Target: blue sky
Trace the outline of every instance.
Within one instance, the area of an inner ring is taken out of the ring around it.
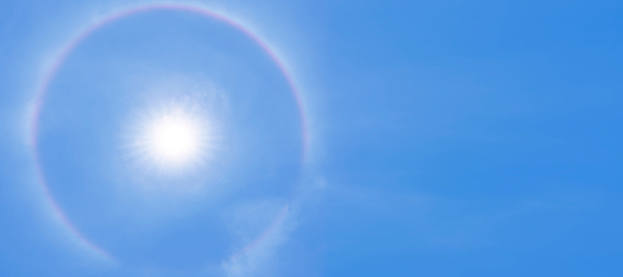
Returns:
[[[100,19],[128,8],[164,2],[144,1],[3,1],[0,5],[0,270],[1,276],[621,276],[623,192],[621,106],[623,4],[613,1],[345,1],[219,1],[165,2],[215,11],[244,26],[251,36],[230,24],[191,12],[164,10],[142,12],[116,20],[91,33],[74,48],[52,77],[40,116],[38,143],[33,148],[28,137],[37,89],[63,46]],[[155,162],[151,151],[137,146],[145,125],[178,108],[206,129],[198,157],[181,171],[171,164]],[[37,179],[37,159],[46,182]],[[268,44],[268,52],[252,36]]]

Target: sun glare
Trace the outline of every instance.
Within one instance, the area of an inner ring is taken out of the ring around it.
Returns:
[[[192,156],[194,152],[198,151],[199,141],[198,126],[195,126],[190,120],[178,115],[178,116],[167,115],[155,122],[151,131],[150,138],[150,144],[151,150],[160,160],[169,161],[175,163],[180,163]]]
[[[146,117],[140,127],[140,132],[136,142],[138,153],[142,153],[141,159],[149,164],[157,166],[158,169],[164,172],[175,171],[188,167],[205,159],[204,155],[210,141],[209,131],[204,121],[199,119],[202,118],[187,111],[181,107],[175,107],[158,112]]]

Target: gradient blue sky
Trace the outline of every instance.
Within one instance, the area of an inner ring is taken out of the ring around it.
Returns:
[[[119,258],[118,262],[107,261],[86,247],[53,214],[38,183],[27,128],[37,84],[60,47],[95,19],[126,6],[160,1],[3,1],[0,5],[0,276],[572,276],[622,276],[623,215],[623,128],[623,81],[623,3],[616,1],[218,1],[194,1],[196,5],[224,12],[245,24],[279,53],[301,92],[310,138],[308,157],[302,166],[296,105],[278,68],[252,41],[227,26],[185,14],[150,13],[113,24],[85,41],[59,72],[52,89],[57,96],[44,112],[48,129],[77,154],[67,155],[53,138],[43,150],[43,167],[57,180],[49,186],[82,234]],[[156,196],[121,220],[111,210],[126,214],[135,203],[116,199],[107,189],[124,182],[123,167],[107,168],[103,160],[114,154],[95,146],[97,155],[79,148],[79,142],[101,139],[103,148],[116,123],[150,97],[149,84],[190,87],[204,76],[218,77],[207,86],[225,94],[231,109],[214,108],[226,121],[222,131],[237,140],[221,142],[241,151],[220,151],[219,185],[257,183],[228,198],[200,198],[196,201],[165,202]],[[264,239],[235,262],[229,262],[231,250],[259,236]],[[79,175],[62,170],[84,165]],[[102,127],[82,130],[96,119]],[[194,269],[204,259],[209,268]]]

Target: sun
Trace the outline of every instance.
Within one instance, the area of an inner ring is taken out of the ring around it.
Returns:
[[[192,120],[180,114],[174,114],[172,115],[165,115],[161,118],[156,119],[152,124],[149,136],[150,151],[152,151],[152,155],[156,156],[159,160],[168,162],[174,164],[179,164],[191,158],[199,150],[200,142],[199,126],[196,126]]]
[[[184,169],[188,169],[200,163],[206,159],[207,152],[211,147],[211,130],[205,119],[183,106],[172,106],[143,116],[141,122],[138,126],[134,142],[136,152],[140,160],[161,172],[178,172]]]

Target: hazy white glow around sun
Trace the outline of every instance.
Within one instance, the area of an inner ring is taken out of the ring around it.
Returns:
[[[148,144],[153,156],[157,157],[158,160],[165,161],[177,164],[182,163],[193,156],[199,150],[200,142],[199,126],[196,126],[192,120],[179,114],[165,115],[161,118],[155,120],[151,125],[150,131],[148,139]]]
[[[163,173],[184,171],[205,162],[210,154],[210,150],[214,148],[213,141],[213,131],[206,119],[194,110],[181,104],[177,105],[176,104],[144,114],[131,133],[135,134],[132,139],[134,147],[133,152],[142,164]]]

